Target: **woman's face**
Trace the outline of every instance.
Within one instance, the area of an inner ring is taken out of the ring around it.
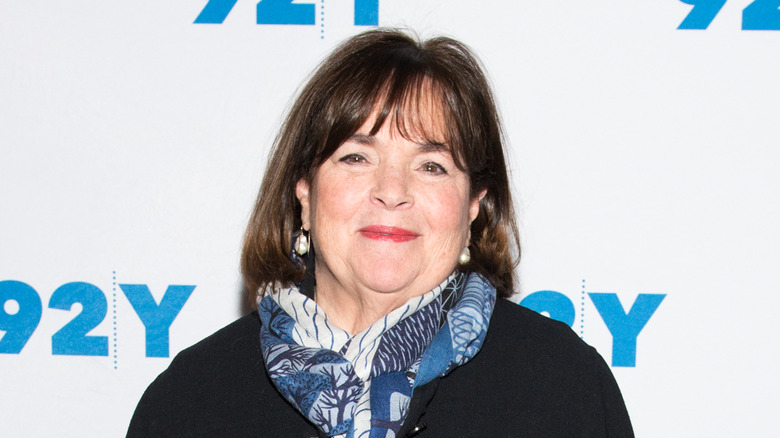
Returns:
[[[349,139],[345,142],[318,168],[311,184],[303,179],[298,182],[296,192],[302,207],[303,228],[310,229],[316,256],[316,275],[318,294],[326,289],[331,293],[344,293],[365,298],[390,299],[401,304],[410,298],[427,292],[443,281],[455,268],[459,254],[468,243],[470,224],[478,214],[480,198],[471,199],[468,175],[455,166],[452,156],[445,147],[406,140],[389,119],[374,136],[368,135],[374,122],[371,118]]]

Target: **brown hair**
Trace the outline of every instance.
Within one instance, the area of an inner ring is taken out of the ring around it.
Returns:
[[[302,281],[305,270],[290,260],[292,236],[301,226],[300,207],[295,194],[296,182],[302,178],[311,180],[317,168],[376,112],[376,119],[371,134],[375,134],[390,116],[401,134],[408,138],[411,133],[430,137],[432,133],[425,130],[423,113],[430,110],[430,101],[438,104],[444,119],[446,140],[457,166],[469,174],[472,199],[486,189],[477,218],[471,224],[471,261],[459,270],[480,272],[496,287],[499,296],[506,297],[513,293],[513,272],[519,258],[519,242],[506,167],[500,122],[490,87],[478,60],[464,44],[443,36],[421,42],[401,31],[379,29],[363,33],[346,40],[324,60],[301,91],[289,112],[275,141],[244,240],[241,268],[247,286],[251,291]]]

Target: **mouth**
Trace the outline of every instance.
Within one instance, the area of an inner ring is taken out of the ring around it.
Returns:
[[[394,242],[405,242],[413,240],[419,237],[420,235],[411,231],[402,228],[377,225],[372,225],[360,229],[359,232],[365,237],[375,240]]]

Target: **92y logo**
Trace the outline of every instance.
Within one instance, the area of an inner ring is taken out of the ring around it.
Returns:
[[[639,294],[626,313],[616,293],[597,293],[593,292],[588,294],[603,322],[613,338],[612,351],[612,367],[636,367],[637,340],[638,336],[660,305],[666,294]],[[521,300],[519,304],[539,313],[547,313],[550,318],[560,321],[574,328],[576,313],[573,302],[565,295],[559,292],[550,290],[544,290],[532,293]]]
[[[742,30],[780,30],[780,0],[755,0],[743,10],[742,17]],[[678,29],[697,29],[702,30],[707,28],[717,15],[726,3],[726,0],[679,0],[694,7],[679,26]]]
[[[261,0],[257,5],[257,24],[267,25],[271,24],[288,25],[315,25],[315,3],[293,3],[293,0]],[[194,22],[195,23],[204,23],[219,24],[223,22],[238,0],[209,0]],[[354,0],[354,24],[360,26],[378,26],[378,14],[379,0]]]
[[[71,282],[58,287],[49,299],[48,308],[69,311],[77,304],[81,304],[81,311],[51,337],[52,355],[109,356],[108,336],[88,335],[92,330],[102,323],[106,316],[108,308],[106,296],[96,285],[83,282]],[[195,288],[190,285],[169,285],[158,305],[146,284],[118,284],[119,288],[123,291],[145,328],[146,357],[169,357],[169,328]],[[43,308],[40,296],[34,288],[20,281],[0,281],[0,330],[5,332],[0,340],[0,353],[19,354],[37,328],[42,316]]]

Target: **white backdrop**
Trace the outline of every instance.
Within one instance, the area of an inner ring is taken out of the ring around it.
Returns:
[[[296,0],[315,8],[303,14],[313,25],[257,25],[256,0],[223,1],[229,12],[221,24],[194,23],[208,0],[119,2],[0,0],[0,337],[0,433],[4,436],[122,436],[143,390],[176,353],[241,315],[243,293],[237,266],[242,234],[275,132],[292,95],[318,61],[343,38],[368,28],[354,25],[355,5],[378,11],[379,25],[411,27],[423,36],[450,35],[471,45],[484,61],[495,86],[506,127],[513,183],[520,215],[523,250],[518,301],[529,297],[550,312],[573,311],[573,327],[612,364],[639,437],[776,437],[774,417],[780,409],[776,330],[780,295],[780,174],[780,31],[778,0],[728,0],[718,11],[718,1],[626,0],[477,2],[462,0],[379,0],[376,9],[370,1]],[[183,300],[131,305],[128,294],[160,301],[166,292]],[[607,302],[597,309],[590,293],[608,293]],[[662,299],[660,305],[631,309],[631,304]],[[613,358],[613,333],[625,340]],[[148,346],[145,326],[152,328]]]

